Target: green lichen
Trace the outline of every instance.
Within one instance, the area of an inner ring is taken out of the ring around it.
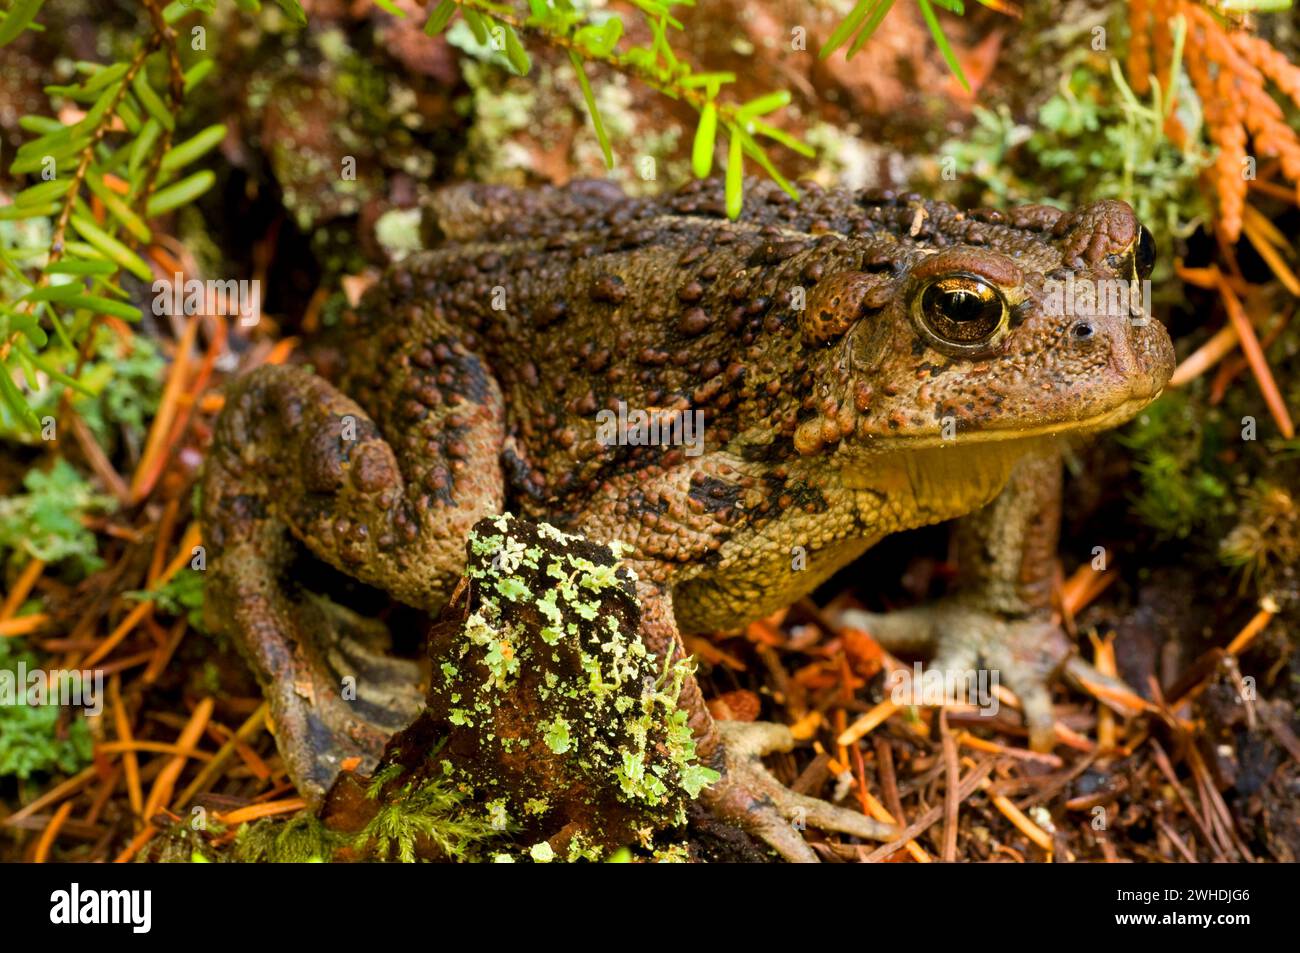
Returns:
[[[506,515],[478,525],[468,539],[468,575],[476,604],[434,665],[452,664],[461,678],[433,688],[429,704],[456,731],[472,731],[478,765],[454,765],[447,776],[490,808],[492,815],[522,818],[528,830],[543,833],[542,843],[564,827],[565,841],[551,844],[559,859],[595,859],[642,831],[685,822],[685,804],[719,776],[697,760],[694,737],[677,699],[691,670],[688,659],[672,663],[648,651],[640,636],[634,573],[617,561],[627,547],[599,547],[547,525],[522,523]],[[575,843],[574,827],[591,826]],[[597,817],[617,817],[616,821],[596,823]]]
[[[548,747],[556,754],[562,754],[570,750],[572,745],[568,722],[563,717],[557,716],[550,722],[543,722],[540,727],[545,731],[544,740]]]

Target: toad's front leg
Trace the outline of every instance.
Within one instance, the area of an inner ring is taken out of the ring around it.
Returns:
[[[319,801],[347,758],[358,756],[366,766],[377,757],[390,734],[408,724],[423,703],[415,664],[385,657],[382,633],[321,597],[302,591],[290,578],[296,540],[334,567],[411,605],[436,612],[463,571],[463,539],[475,520],[501,510],[503,486],[498,462],[503,430],[499,393],[471,355],[449,346],[442,361],[416,366],[400,354],[392,355],[391,392],[375,402],[377,421],[325,381],[300,368],[263,366],[235,382],[229,390],[202,481],[202,528],[211,559],[207,603],[209,619],[230,636],[252,667],[270,704],[277,743],[293,783],[310,802]],[[405,438],[390,445],[379,430],[386,425]],[[457,386],[470,374],[476,386]]]
[[[1055,742],[1054,718],[1049,687],[1052,676],[1068,661],[1067,673],[1078,680],[1126,691],[1118,682],[1100,674],[1075,656],[1066,634],[1051,620],[1051,594],[1059,529],[1062,468],[1059,450],[1049,444],[1019,461],[1003,491],[989,504],[960,521],[957,532],[958,583],[953,594],[935,604],[880,614],[848,609],[838,617],[841,624],[866,631],[891,651],[932,650],[934,657],[930,667],[969,687],[978,684],[977,673],[988,672],[1018,695],[1032,748],[1049,751]]]
[[[816,798],[798,794],[780,783],[762,764],[762,755],[793,749],[794,739],[787,726],[770,723],[717,722],[711,717],[695,677],[689,677],[684,684],[677,703],[688,713],[700,759],[720,772],[721,778],[702,793],[702,798],[713,814],[761,839],[789,862],[817,862],[818,858],[798,831],[803,824],[864,839],[889,841],[897,834],[896,828]],[[685,654],[674,618],[671,599],[663,588],[649,581],[638,582],[638,595],[642,610],[642,637],[648,649],[677,661]]]

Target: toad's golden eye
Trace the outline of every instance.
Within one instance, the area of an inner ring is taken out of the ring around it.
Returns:
[[[918,325],[935,346],[942,350],[960,353],[979,352],[996,344],[1006,332],[1009,314],[1005,299],[994,286],[980,277],[962,274],[944,276],[931,281],[914,299],[914,310]]]

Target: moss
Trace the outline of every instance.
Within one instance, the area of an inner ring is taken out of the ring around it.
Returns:
[[[936,166],[931,177],[957,201],[1003,206],[1025,202],[1046,202],[1066,209],[1109,197],[1127,201],[1153,234],[1161,251],[1166,251],[1208,217],[1210,211],[1198,177],[1211,158],[1194,146],[1184,151],[1165,137],[1163,117],[1152,102],[1139,102],[1129,90],[1112,57],[1081,52],[1068,58],[1055,93],[1041,105],[1030,123],[1019,122],[1004,105],[999,111],[975,108],[977,124],[964,139],[950,141],[941,149],[944,157],[955,161],[959,173],[955,188]],[[1153,281],[1158,289],[1172,273],[1170,254],[1161,255]],[[1181,116],[1194,144],[1200,117]],[[983,187],[983,194],[969,195],[967,185],[972,178]],[[1187,93],[1178,100],[1184,106],[1196,97]]]
[[[1139,516],[1161,536],[1168,538],[1185,538],[1195,531],[1217,524],[1228,502],[1228,483],[1221,459],[1223,440],[1217,425],[1220,415],[1197,408],[1185,389],[1169,393],[1139,415],[1138,419],[1115,439],[1132,451],[1141,489],[1134,499],[1134,507]]]
[[[441,780],[430,778],[416,783],[408,782],[395,791],[386,791],[379,810],[353,841],[354,848],[364,856],[410,863],[417,859],[417,847],[425,854],[430,846],[447,859],[467,859],[483,844],[508,826],[508,818],[484,817],[468,805],[466,797]],[[378,797],[377,788],[386,783],[382,772],[371,785],[372,797]]]
[[[302,812],[286,820],[267,818],[248,824],[241,825],[237,833],[232,854],[233,859],[241,862],[286,863],[320,862],[332,859],[338,850],[348,844],[348,835],[327,828],[312,812]]]

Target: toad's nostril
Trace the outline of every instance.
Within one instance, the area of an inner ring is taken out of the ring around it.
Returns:
[[[1085,321],[1079,321],[1072,327],[1072,333],[1076,340],[1089,340],[1094,335],[1094,328],[1091,322]]]

